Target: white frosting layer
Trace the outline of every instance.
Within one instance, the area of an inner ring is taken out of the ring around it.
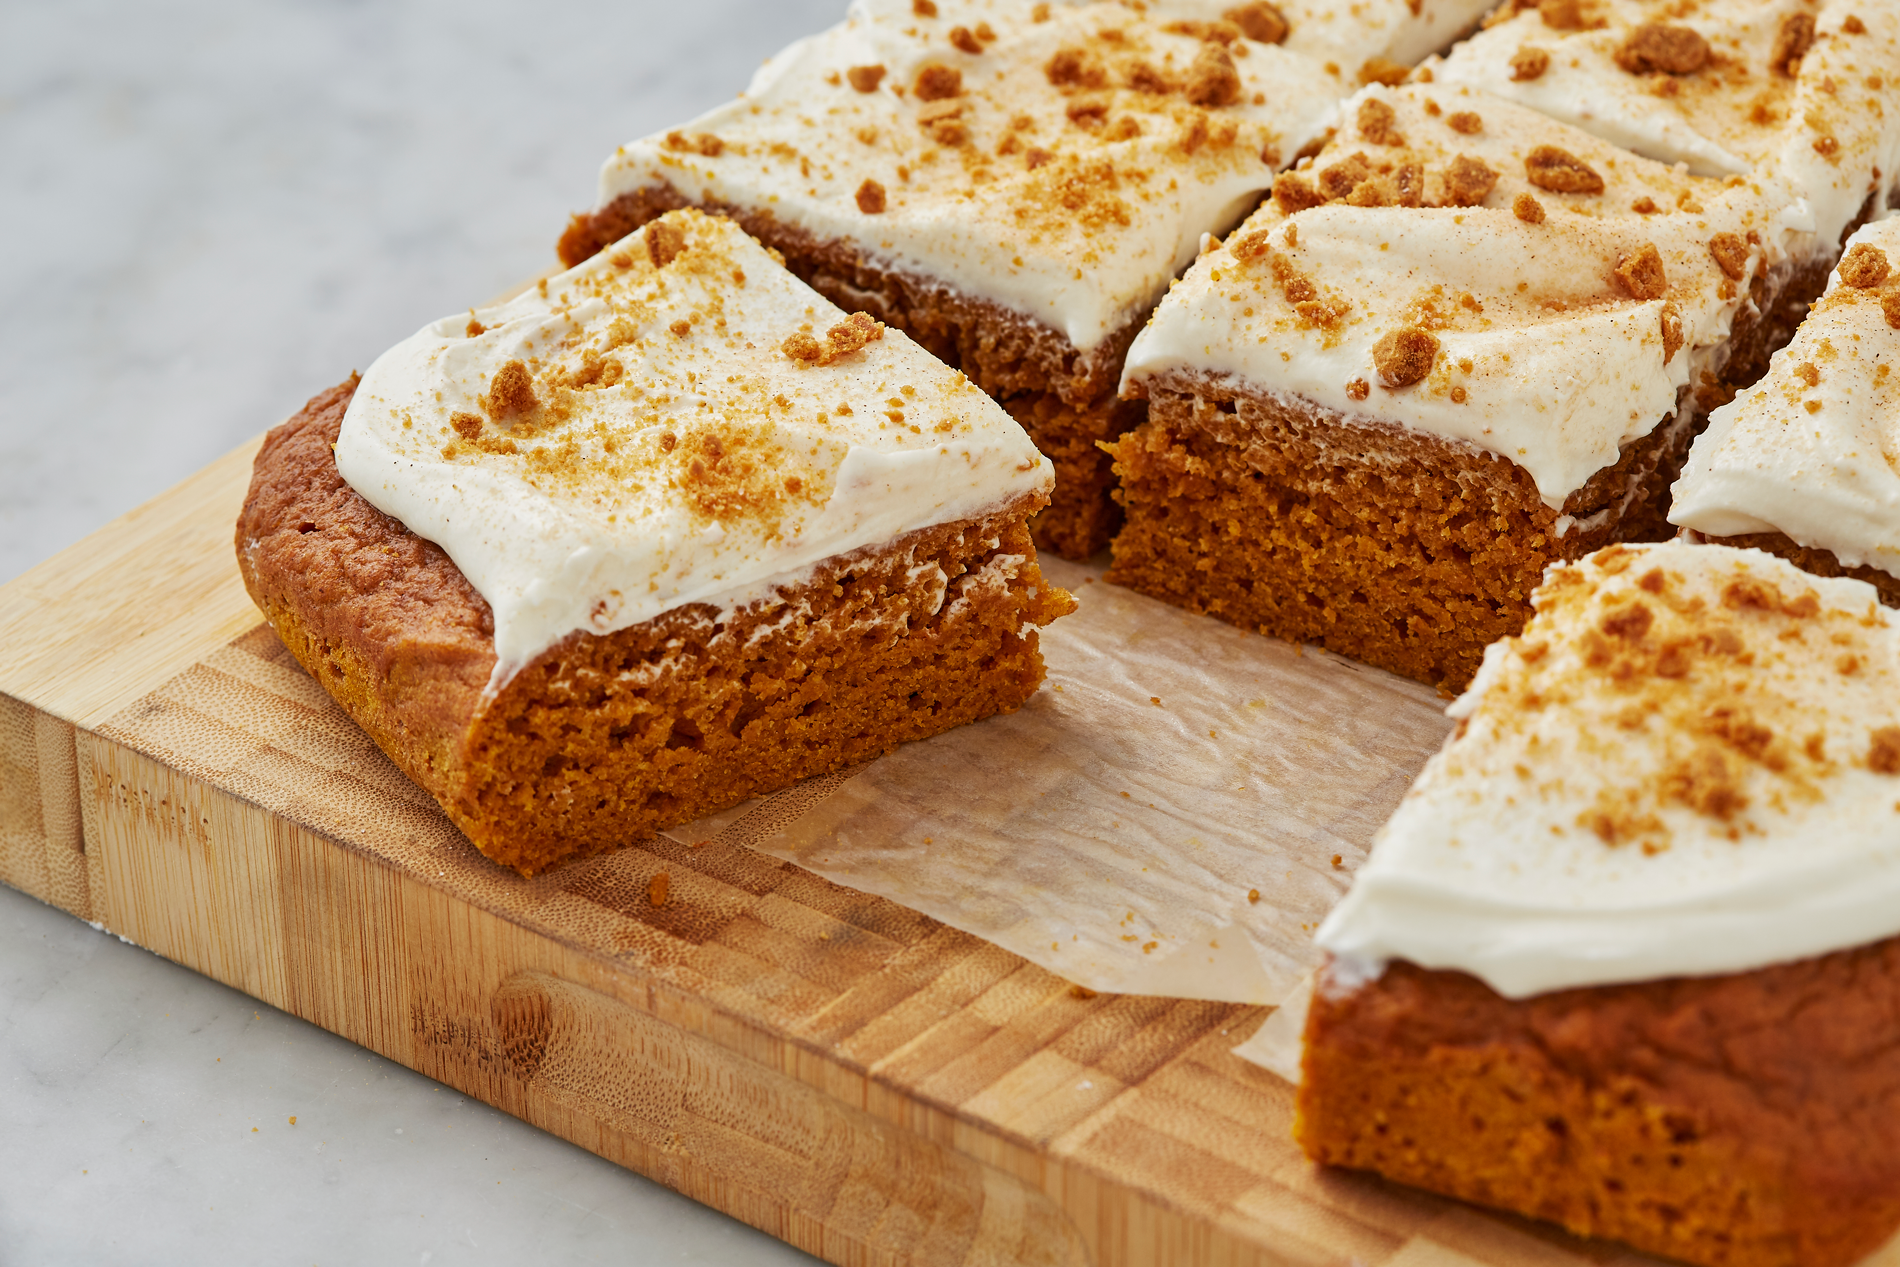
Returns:
[[[918,17],[910,0],[855,0],[845,23],[792,45],[765,64],[742,97],[673,132],[624,145],[601,170],[600,203],[648,186],[668,185],[687,198],[765,212],[821,241],[846,241],[883,269],[906,272],[1034,318],[1086,352],[1145,313],[1194,254],[1201,234],[1233,225],[1282,163],[1324,132],[1370,57],[1414,58],[1448,41],[1482,11],[1485,0],[1425,0],[1416,16],[1405,0],[1372,0],[1346,15],[1317,0],[1284,7],[1292,31],[1283,47],[1241,39],[1221,44],[1241,82],[1232,105],[1194,104],[1193,67],[1207,42],[1168,26],[1217,18],[1231,3],[1174,1],[1136,9],[1111,2],[1035,6],[1022,0],[940,0],[935,17]],[[960,76],[955,97],[922,101],[917,83],[926,66],[948,67]],[[867,180],[884,189],[884,210],[865,211],[857,195]],[[848,73],[863,66],[883,68],[875,89],[858,91]],[[956,29],[991,34],[972,53],[950,42]],[[1079,55],[1073,74],[1051,76],[1051,62],[1064,51]]]
[[[1875,215],[1884,211],[1900,153],[1900,112],[1889,104],[1900,72],[1900,10],[1890,4],[1837,0],[1816,7],[1810,0],[1704,0],[1688,7],[1673,0],[1589,0],[1581,28],[1555,28],[1532,6],[1457,46],[1431,69],[1439,82],[1463,84],[1504,96],[1658,161],[1686,163],[1690,171],[1708,177],[1755,171],[1782,179],[1810,204],[1816,227],[1816,248],[1830,254],[1871,193],[1876,195]],[[1617,63],[1617,52],[1645,22],[1687,27],[1703,37],[1711,55],[1705,68],[1688,74],[1633,73]],[[1816,36],[1792,77],[1769,65],[1784,22],[1800,14],[1816,18]],[[1526,48],[1547,52],[1548,68],[1535,78],[1519,78],[1512,61]],[[1855,34],[1843,30],[1851,16],[1863,29]]]
[[[1900,304],[1900,216],[1869,224],[1851,237],[1848,250],[1864,245],[1879,252],[1895,273],[1883,284],[1865,287],[1846,286],[1837,271],[1788,346],[1775,354],[1767,375],[1758,384],[1711,414],[1708,429],[1696,440],[1683,475],[1674,487],[1670,522],[1714,536],[1780,531],[1800,545],[1830,550],[1847,566],[1871,565],[1900,576],[1900,380],[1900,331],[1888,322],[1882,303]]]
[[[931,525],[977,515],[1053,486],[1053,470],[1014,421],[968,381],[894,330],[825,365],[810,357],[846,315],[802,284],[728,220],[679,211],[508,303],[468,315],[442,318],[380,356],[364,376],[345,416],[335,454],[341,475],[370,502],[443,548],[491,606],[503,678],[573,631],[607,634],[691,602],[727,607],[761,597],[824,559]],[[495,402],[497,376],[518,361],[535,397],[520,413]],[[656,233],[684,248],[659,268],[647,243]],[[782,348],[801,331],[814,340],[803,360]]]
[[[1449,710],[1461,726],[1409,790],[1346,896],[1315,935],[1350,978],[1376,974],[1389,959],[1473,973],[1510,998],[1568,987],[1740,971],[1851,947],[1900,933],[1900,626],[1864,582],[1817,579],[1766,553],[1677,543],[1605,549],[1575,566],[1554,568],[1535,598],[1539,612],[1522,637],[1493,644],[1473,685]]]
[[[1358,205],[1339,200],[1287,214],[1278,192],[1176,284],[1128,353],[1124,389],[1170,371],[1230,376],[1251,389],[1299,397],[1350,416],[1416,428],[1507,457],[1527,470],[1552,508],[1676,410],[1679,390],[1726,356],[1725,342],[1754,275],[1786,260],[1786,244],[1808,228],[1802,205],[1767,179],[1701,180],[1638,157],[1516,105],[1468,89],[1412,84],[1398,89],[1370,88],[1345,106],[1349,120],[1383,103],[1400,142],[1380,145],[1351,122],[1298,178],[1323,188],[1331,170],[1362,154],[1388,191],[1401,165],[1424,172],[1424,206]],[[1439,346],[1429,377],[1414,384],[1387,388],[1375,368],[1374,345],[1401,328],[1428,331]],[[1531,182],[1527,159],[1543,146],[1559,147],[1602,178],[1601,193],[1556,192]],[[1620,261],[1648,244],[1656,247],[1668,285],[1657,297],[1635,298],[1613,275]],[[1459,157],[1478,160],[1496,175],[1496,184],[1478,205],[1456,206],[1446,179]],[[1740,278],[1727,278],[1709,247],[1718,232],[1754,239]],[[1511,209],[1520,195],[1534,197],[1544,219],[1529,223]],[[1681,330],[1681,346],[1665,357],[1665,313]]]

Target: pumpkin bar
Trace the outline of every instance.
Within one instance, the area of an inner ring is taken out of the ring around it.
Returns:
[[[1351,890],[1315,936],[1330,957],[1308,1011],[1294,1133],[1308,1155],[1708,1267],[1847,1267],[1900,1231],[1900,1047],[1900,619],[1860,580],[1817,578],[1763,551],[1675,542],[1609,549],[1551,572],[1523,635],[1494,645],[1469,691],[1449,710],[1459,723],[1378,837]]]
[[[1713,413],[1672,493],[1670,520],[1708,541],[1766,549],[1822,576],[1850,575],[1874,585],[1887,604],[1900,606],[1900,475],[1892,465],[1900,404],[1900,217],[1871,222],[1853,235],[1824,295],[1812,306],[1787,347],[1777,353],[1765,378]]]
[[[321,395],[265,441],[237,531],[237,558],[251,594],[296,658],[486,855],[527,875],[1024,703],[1043,677],[1035,628],[1073,609],[1073,600],[1041,579],[1026,520],[1046,502],[1053,472],[1016,423],[964,377],[867,316],[842,312],[798,281],[730,221],[687,210],[663,216],[600,255],[505,304],[441,319],[386,353],[360,378]]]
[[[1465,88],[1416,83],[1367,89],[1347,107],[1350,120],[1315,159],[1279,176],[1270,199],[1175,286],[1129,352],[1124,389],[1148,400],[1148,420],[1113,446],[1127,517],[1108,579],[1245,627],[1324,647],[1425,682],[1458,688],[1471,678],[1486,645],[1521,628],[1544,568],[1614,541],[1668,537],[1667,494],[1706,408],[1693,384],[1725,373],[1758,278],[1773,292],[1804,214],[1796,197],[1766,177],[1707,179],[1640,157],[1521,106]]]

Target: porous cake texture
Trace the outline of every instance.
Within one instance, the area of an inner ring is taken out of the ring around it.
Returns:
[[[250,592],[294,655],[486,855],[527,875],[1021,704],[1042,679],[1035,628],[1073,609],[1073,600],[1041,579],[1025,522],[1046,500],[1051,471],[1014,422],[973,386],[896,332],[831,307],[728,221],[680,211],[509,304],[439,321],[380,358],[365,376],[321,395],[265,441],[237,533],[238,558]]]
[[[1871,222],[1853,235],[1825,293],[1811,308],[1788,346],[1776,353],[1766,377],[1712,414],[1708,428],[1696,441],[1683,476],[1674,487],[1670,520],[1710,541],[1769,550],[1821,576],[1850,575],[1874,585],[1888,605],[1900,605],[1900,474],[1893,463],[1900,454],[1900,387],[1894,370],[1900,361],[1900,217]]]
[[[1456,687],[1470,680],[1486,645],[1521,628],[1543,569],[1614,541],[1667,537],[1667,492],[1707,407],[1726,398],[1731,355],[1762,323],[1787,275],[1788,243],[1804,232],[1800,201],[1768,176],[1705,179],[1635,155],[1521,106],[1464,87],[1369,87],[1347,106],[1349,121],[1314,160],[1280,176],[1268,201],[1176,285],[1129,352],[1123,390],[1148,400],[1147,422],[1112,446],[1129,522],[1118,538],[1109,579],[1242,626],[1325,647],[1427,682]]]
[[[906,331],[1005,405],[1057,465],[1055,500],[1033,525],[1039,543],[1073,559],[1104,547],[1118,522],[1107,456],[1096,446],[1139,420],[1139,402],[1117,401],[1116,388],[1128,342],[1207,232],[1223,232],[1246,214],[1275,172],[1323,135],[1363,75],[1391,78],[1477,20],[1483,0],[1372,0],[1345,14],[1329,4],[1032,4],[1009,0],[858,0],[844,24],[793,45],[767,63],[741,98],[678,129],[625,145],[603,167],[598,206],[575,219],[559,244],[562,261],[573,265],[661,211],[690,204],[730,214],[832,301]]]
[[[1900,622],[1861,581],[1816,578],[1765,552],[1679,542],[1610,548],[1549,574],[1524,635],[1495,644],[1471,688],[1450,710],[1459,725],[1381,832],[1352,889],[1315,936],[1330,956],[1308,1013],[1295,1134],[1309,1155],[1709,1267],[1846,1267],[1900,1230],[1900,1047]]]

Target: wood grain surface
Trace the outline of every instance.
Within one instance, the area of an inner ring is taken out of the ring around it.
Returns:
[[[1307,1163],[1288,1138],[1292,1087],[1230,1053],[1267,1015],[1256,1007],[1089,993],[982,940],[720,838],[694,848],[662,838],[525,881],[483,860],[293,661],[258,617],[238,581],[229,539],[255,447],[251,444],[0,590],[0,880],[418,1070],[836,1263],[1546,1265],[1648,1262],[1632,1252]],[[663,905],[651,900],[657,875],[669,877]]]

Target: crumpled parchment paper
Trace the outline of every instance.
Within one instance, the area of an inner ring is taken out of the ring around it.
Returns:
[[[1319,963],[1309,934],[1346,888],[1373,836],[1452,725],[1432,689],[1335,656],[1244,631],[1099,581],[1101,570],[1044,557],[1044,574],[1077,596],[1080,610],[1041,632],[1048,681],[1021,710],[910,745],[855,771],[829,776],[666,833],[688,843],[720,835],[976,934],[1091,990],[1276,1005]]]

